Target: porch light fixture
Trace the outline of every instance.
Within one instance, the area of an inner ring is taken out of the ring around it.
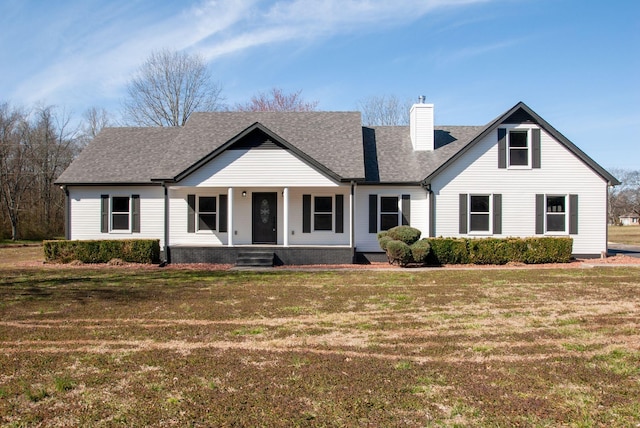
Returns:
[[[247,193],[246,191],[242,191],[242,197],[246,197]]]

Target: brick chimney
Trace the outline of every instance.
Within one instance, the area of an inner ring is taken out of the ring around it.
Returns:
[[[410,135],[414,151],[423,150],[434,151],[434,105],[425,103],[425,96],[420,96],[417,104],[412,105],[410,112]]]

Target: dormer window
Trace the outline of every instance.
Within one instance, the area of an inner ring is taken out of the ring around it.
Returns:
[[[541,168],[541,132],[540,128],[534,125],[522,124],[506,126],[505,128],[498,128],[498,168],[503,169],[534,169]]]
[[[509,166],[529,166],[529,145],[528,130],[511,130],[509,133],[508,141],[509,157]]]

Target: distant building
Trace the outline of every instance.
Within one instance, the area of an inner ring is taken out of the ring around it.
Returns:
[[[621,215],[620,218],[620,223],[624,226],[637,225],[635,226],[640,225],[640,215],[635,213],[626,213],[628,214]]]

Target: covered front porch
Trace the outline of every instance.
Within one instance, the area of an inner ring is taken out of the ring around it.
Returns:
[[[171,186],[167,188],[165,200],[168,214],[165,244],[165,258],[172,263],[213,263],[236,264],[244,257],[259,253],[272,255],[273,265],[328,264],[354,263],[354,200],[355,184],[346,183],[329,187],[190,187]]]

